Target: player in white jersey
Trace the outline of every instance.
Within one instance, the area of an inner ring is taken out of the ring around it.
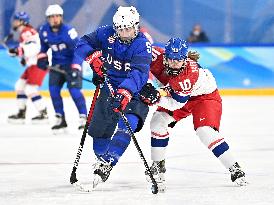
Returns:
[[[12,56],[17,56],[21,58],[20,62],[23,66],[27,66],[24,72],[16,83],[15,88],[17,95],[18,113],[8,117],[8,121],[12,123],[24,123],[25,120],[27,99],[30,98],[35,106],[39,114],[38,116],[32,118],[32,122],[43,122],[48,120],[47,112],[45,104],[38,90],[42,83],[44,78],[48,71],[37,67],[37,56],[40,50],[40,41],[38,32],[29,24],[29,15],[25,12],[19,12],[14,15],[13,25],[12,25],[14,30],[20,32],[19,46],[15,48],[10,48],[8,53]]]
[[[171,38],[166,45],[165,50],[158,48],[154,48],[153,61],[151,65],[151,71],[154,75],[165,87],[165,96],[160,98],[157,103],[158,109],[153,115],[150,123],[151,133],[151,154],[153,162],[151,169],[155,176],[160,186],[160,190],[164,191],[165,187],[164,182],[164,173],[166,172],[165,163],[165,154],[169,139],[168,126],[173,127],[175,123],[191,115],[193,116],[193,123],[197,135],[205,146],[218,158],[225,168],[229,170],[231,174],[231,180],[241,186],[246,185],[245,173],[233,157],[227,143],[223,137],[219,132],[220,123],[222,111],[222,101],[218,91],[215,79],[212,74],[208,69],[204,69],[195,61],[187,57],[188,55],[188,47],[185,41],[178,38]],[[152,104],[156,102],[155,97],[160,95],[148,85],[141,95],[145,102]],[[154,99],[152,103],[149,99]]]

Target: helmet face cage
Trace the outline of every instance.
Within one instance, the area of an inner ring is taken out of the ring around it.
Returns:
[[[168,59],[181,61],[186,59],[187,58],[188,46],[186,41],[179,38],[171,38],[167,43],[165,46],[165,53],[164,66],[165,64],[167,74],[175,76],[179,74],[183,70],[184,66],[184,65],[179,69],[175,69],[170,67],[167,60],[169,60]]]
[[[13,18],[15,20],[20,20],[24,26],[25,25],[26,25],[30,23],[30,19],[29,15],[25,12],[19,12],[15,13],[15,14]]]
[[[139,31],[139,14],[135,7],[131,6],[132,7],[124,7],[120,6],[113,17],[113,28],[115,29],[116,33],[120,39],[121,41],[121,38],[118,33],[117,31],[120,29],[131,28],[133,27],[135,30],[135,35],[130,39],[123,43],[130,43],[137,35]]]

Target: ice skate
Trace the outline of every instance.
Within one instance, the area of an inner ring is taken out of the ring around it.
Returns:
[[[60,115],[61,114],[56,114],[56,121],[55,125],[51,128],[53,132],[53,134],[62,134],[66,132],[67,124],[64,116]]]
[[[93,188],[94,188],[100,183],[101,183],[105,182],[108,178],[113,167],[110,164],[110,162],[107,162],[102,159],[98,159],[98,161],[93,165],[94,171]]]
[[[86,122],[87,118],[86,115],[82,114],[80,114],[79,119],[79,125],[78,129],[80,130],[84,129]]]
[[[26,109],[26,108],[24,109],[19,109],[18,113],[13,115],[8,116],[8,122],[14,124],[23,124],[25,123]]]
[[[229,168],[229,170],[231,174],[231,181],[235,183],[240,186],[245,186],[249,183],[246,181],[245,174],[242,170],[238,163],[237,162]]]
[[[48,123],[48,119],[47,110],[45,109],[41,111],[40,111],[39,115],[36,115],[38,116],[32,118],[32,123],[35,124],[41,124]]]
[[[166,171],[165,164],[165,160],[161,160],[163,161],[153,161],[152,166],[151,164],[150,170],[154,178],[157,183],[159,192],[165,192],[166,188],[165,183],[165,179],[164,175]],[[145,173],[146,176],[147,174],[147,181],[152,183],[151,178],[150,178],[148,170],[146,170]]]

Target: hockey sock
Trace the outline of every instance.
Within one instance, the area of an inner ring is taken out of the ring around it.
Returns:
[[[106,154],[107,150],[108,150],[109,144],[111,140],[111,138],[93,138],[93,149],[95,154],[98,158],[105,154]]]
[[[44,105],[41,95],[35,95],[37,96],[33,96],[31,99],[33,103],[38,111],[41,111],[45,109],[45,105]]]
[[[169,138],[169,133],[164,134],[162,135],[152,132],[151,135],[151,159],[154,161],[161,161],[165,159],[166,147],[168,146]]]
[[[131,137],[127,128],[122,119],[120,119],[118,123],[118,127],[117,131],[114,135],[109,145],[109,148],[106,154],[102,156],[103,159],[111,163],[112,166],[115,166],[119,159],[123,154],[127,148],[130,143],[131,139]],[[138,123],[138,119],[139,120],[137,116],[133,114],[127,114],[126,116],[131,127],[133,131],[135,131],[137,127]]]
[[[87,115],[87,112],[85,99],[80,89],[78,88],[70,88],[69,91],[78,110],[79,114],[82,114]]]
[[[24,94],[17,94],[17,105],[20,111],[21,110],[22,110],[26,108],[27,96]]]
[[[230,167],[236,162],[230,152],[229,145],[225,142],[224,138],[220,136],[219,132],[208,126],[202,126],[204,127],[199,127],[196,131],[196,133],[199,137],[202,142],[208,149],[212,151],[212,152],[220,161],[225,167],[225,168],[229,168]]]
[[[158,111],[154,113],[150,123],[151,135],[151,159],[154,161],[161,161],[165,159],[166,148],[167,148],[169,140],[168,125],[169,123],[174,121],[174,118],[172,117],[167,113],[163,112],[158,112]]]
[[[61,113],[59,114],[64,115],[63,102],[61,95],[61,87],[59,86],[49,86],[49,89],[51,97],[52,103],[56,114],[57,113]]]

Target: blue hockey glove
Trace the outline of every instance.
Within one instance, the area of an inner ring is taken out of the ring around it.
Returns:
[[[71,69],[71,71],[69,73],[71,77],[75,79],[79,76],[80,76],[80,71],[76,69]]]
[[[38,55],[37,66],[43,70],[46,70],[47,69],[49,65],[48,56],[45,54],[40,54]]]
[[[128,90],[120,88],[119,90],[118,88],[116,95],[114,97],[113,108],[114,112],[119,112],[124,110],[132,98],[132,95]]]

